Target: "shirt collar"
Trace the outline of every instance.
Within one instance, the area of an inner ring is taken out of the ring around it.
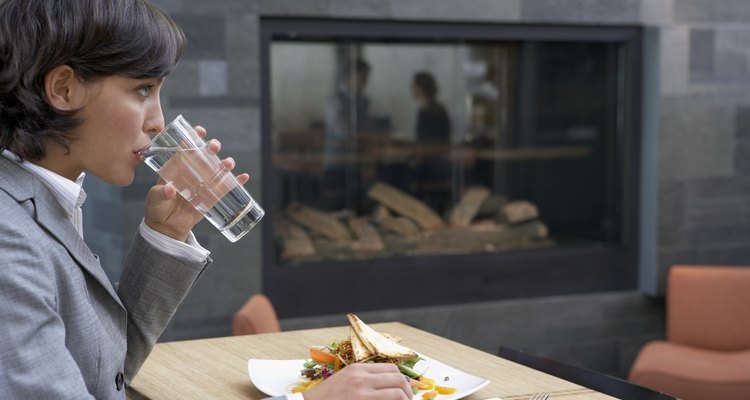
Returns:
[[[2,155],[12,160],[17,162],[17,164],[37,177],[49,188],[53,195],[69,217],[72,217],[78,208],[82,206],[86,198],[86,194],[82,187],[85,177],[85,173],[81,173],[74,182],[56,173],[39,166],[28,161],[18,162],[19,158],[12,152],[6,149],[2,153]]]

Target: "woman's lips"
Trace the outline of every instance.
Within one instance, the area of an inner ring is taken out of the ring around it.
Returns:
[[[135,156],[139,161],[139,162],[143,160],[145,152],[150,148],[151,144],[150,143],[133,152]]]
[[[142,154],[146,151],[151,147],[151,143],[147,144],[141,148],[135,151],[133,152],[137,154]]]

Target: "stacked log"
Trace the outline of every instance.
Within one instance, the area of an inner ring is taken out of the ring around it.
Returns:
[[[466,190],[445,220],[422,201],[390,185],[380,182],[372,186],[367,195],[378,203],[371,215],[354,215],[350,213],[330,213],[300,204],[291,204],[276,223],[275,235],[282,261],[367,259],[377,257],[452,254],[547,247],[555,243],[549,239],[548,227],[540,220],[539,209],[532,203],[522,199],[510,201],[507,197],[491,193],[489,189],[482,187],[473,187]]]
[[[421,201],[410,195],[392,186],[382,182],[378,182],[372,186],[368,192],[368,196],[394,212],[412,219],[421,227],[426,230],[439,228],[443,226],[443,221],[431,208]]]
[[[457,205],[454,208],[451,213],[450,218],[451,225],[457,227],[468,227],[473,219],[475,218],[484,202],[489,198],[491,193],[489,189],[482,187],[472,187],[464,193]]]

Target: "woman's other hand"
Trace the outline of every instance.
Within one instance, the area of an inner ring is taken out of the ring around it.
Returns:
[[[405,400],[412,399],[413,395],[412,391],[404,376],[394,364],[380,363],[356,363],[348,366],[336,373],[308,392],[303,393],[304,400]]]

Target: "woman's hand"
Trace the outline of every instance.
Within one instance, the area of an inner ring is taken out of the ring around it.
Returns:
[[[149,190],[146,201],[144,220],[147,226],[156,231],[179,241],[185,241],[193,228],[203,217],[190,203],[177,193],[176,189],[170,184],[159,178],[158,183]],[[221,149],[221,143],[215,139],[207,142],[208,149],[216,155]],[[222,164],[227,171],[232,171],[236,165],[232,157],[222,160]],[[236,178],[242,186],[249,180],[249,174],[239,174]],[[206,137],[206,131],[203,127],[195,126],[197,133],[202,137]]]
[[[394,364],[384,363],[354,363],[342,369],[308,392],[303,393],[304,400],[405,400],[412,399],[413,393],[405,378]]]

